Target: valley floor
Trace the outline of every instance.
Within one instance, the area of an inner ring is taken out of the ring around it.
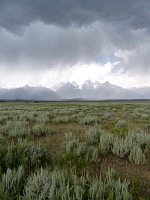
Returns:
[[[135,102],[115,102],[110,102],[29,102],[0,102],[0,173],[0,199],[6,200],[19,199],[31,200],[36,199],[46,200],[49,199],[89,199],[93,200],[100,199],[120,199],[125,200],[129,199],[142,200],[150,200],[150,105],[149,101]]]

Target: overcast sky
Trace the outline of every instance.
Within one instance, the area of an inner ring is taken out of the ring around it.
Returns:
[[[49,87],[59,82],[75,81],[81,85],[87,79],[101,82],[110,81],[111,83],[126,87],[150,85],[150,0],[12,0],[0,0],[0,87],[16,87],[25,85],[40,86],[38,85]]]

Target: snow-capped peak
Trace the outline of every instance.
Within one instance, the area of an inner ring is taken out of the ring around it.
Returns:
[[[101,87],[101,83],[97,81],[98,82],[92,83],[94,84],[94,88],[97,88]]]
[[[79,88],[79,85],[74,81],[71,83],[75,88]]]
[[[114,89],[118,86],[112,84],[108,81],[104,82],[106,83],[102,83],[102,87],[104,87],[110,89]]]
[[[55,91],[56,91],[60,88],[66,84],[63,82],[61,82],[57,84],[52,87],[52,90]]]
[[[94,87],[94,85],[90,79],[87,80],[83,83],[82,88],[87,89],[93,89]]]
[[[56,91],[55,92],[62,88],[79,89],[90,89],[94,90],[92,89],[97,89],[101,88],[106,89],[110,91],[111,90],[117,89],[117,90],[121,87],[112,84],[108,81],[107,81],[103,83],[98,82],[100,81],[93,82],[89,79],[88,79],[80,86],[74,81],[70,83],[71,82],[63,83],[65,82],[60,82],[60,83],[52,87],[52,90]]]

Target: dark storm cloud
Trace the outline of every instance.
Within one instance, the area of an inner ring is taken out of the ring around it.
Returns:
[[[55,67],[56,65],[61,67],[62,66],[69,65],[71,66],[77,63],[78,61],[87,62],[93,61],[94,59],[100,55],[108,55],[113,53],[114,49],[113,45],[111,45],[111,39],[103,30],[103,24],[94,24],[88,27],[76,28],[72,27],[65,29],[54,26],[47,26],[43,24],[38,22],[38,23],[30,25],[26,30],[22,36],[16,35],[3,29],[0,33],[0,62],[8,65],[8,68],[16,68],[17,66],[21,67],[21,63],[25,64],[27,69],[31,67],[36,68],[40,68],[42,65],[42,69]]]
[[[126,67],[128,71],[132,72],[134,74],[135,72],[138,73],[147,75],[150,74],[150,55],[149,57],[150,53],[150,40],[146,40],[148,41],[144,43],[132,50],[131,53],[128,58],[128,62],[126,63],[125,64]]]
[[[136,69],[144,71],[143,69],[149,70],[149,66],[150,42],[149,38],[150,22],[150,0],[65,0],[4,0],[0,0],[0,64],[12,69],[19,68],[31,68],[44,69],[51,68],[57,66],[73,65],[80,61],[89,62],[100,56],[111,56],[119,49],[134,52],[128,58],[128,62],[122,62],[123,66],[134,71]]]
[[[45,23],[58,25],[61,26],[68,26],[72,23],[78,25],[87,25],[96,21],[110,21],[116,23],[122,23],[126,22],[136,28],[144,28],[149,26],[150,14],[149,12],[150,8],[150,4],[149,0],[91,0],[32,0],[0,0],[0,25],[5,28],[14,31],[19,27],[23,25],[27,25],[35,21],[40,20]]]

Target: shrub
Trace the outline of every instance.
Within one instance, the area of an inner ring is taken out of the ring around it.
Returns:
[[[26,123],[25,122],[17,121],[18,122],[13,123],[15,122],[8,122],[5,127],[5,131],[7,135],[8,133],[8,136],[13,137],[24,137],[30,134],[31,133],[31,129],[27,127]]]
[[[136,146],[131,150],[129,157],[130,162],[133,162],[138,165],[141,164],[145,164],[146,162],[145,154],[143,153],[140,147]]]
[[[86,153],[86,158],[85,159],[90,162],[99,162],[99,149],[95,147],[91,146],[89,148],[88,146],[88,151]]]
[[[76,199],[74,200],[83,199],[97,200],[102,199],[110,199],[114,200],[118,199],[125,200],[131,200],[132,196],[128,190],[129,183],[125,180],[122,182],[116,178],[116,172],[112,169],[108,169],[108,171],[105,178],[103,179],[100,177],[92,177],[87,173],[83,173],[81,177],[77,176],[76,172],[63,170],[55,170],[49,173],[42,169],[35,173],[29,178],[25,187],[23,199],[26,200],[39,199],[43,200],[52,199],[64,199],[62,200],[71,199]]]
[[[69,123],[70,121],[70,117],[66,116],[62,116],[64,117],[57,117],[53,119],[53,122],[57,124],[62,123]]]
[[[86,145],[86,143],[82,143],[78,141],[80,140],[74,139],[73,140],[67,141],[65,146],[66,150],[67,153],[71,153],[78,156],[84,156],[85,155],[87,150]]]
[[[8,168],[6,172],[2,175],[2,179],[0,183],[0,198],[2,199],[6,199],[8,200],[8,199],[12,200],[10,199],[15,199],[21,192],[23,188],[24,178],[24,171],[23,166],[21,166],[16,170],[12,170]]]
[[[91,162],[95,161],[95,163],[98,159],[99,155],[98,149],[93,147],[88,147],[86,144],[86,142],[81,142],[77,139],[76,138],[72,133],[67,133],[66,135],[65,133],[66,140],[65,145],[65,149],[67,153],[76,157],[76,155],[79,159],[79,157],[83,158],[87,161]]]
[[[112,147],[115,139],[114,135],[110,133],[103,133],[100,137],[100,141],[99,146],[102,153],[106,153],[111,152]]]
[[[87,125],[93,124],[97,124],[100,123],[101,120],[96,116],[93,116],[87,115],[83,118],[79,119],[79,123]]]
[[[142,114],[141,119],[145,120],[149,120],[150,118],[150,116],[147,114]]]
[[[66,141],[65,142],[65,148],[66,152],[71,153],[75,153],[76,150],[79,144],[79,140],[74,137],[76,136],[72,136],[74,135],[70,132],[71,133],[66,133],[65,136]]]
[[[0,132],[0,147],[6,144],[6,139]]]
[[[21,121],[35,122],[36,122],[36,118],[38,114],[37,113],[33,111],[34,112],[31,111],[29,112],[25,112],[22,114],[20,114],[19,119]]]
[[[76,139],[76,135],[75,134],[71,132],[67,132],[66,134],[65,132],[65,141],[69,141],[75,139]]]
[[[2,125],[6,124],[6,122],[8,119],[9,118],[5,116],[1,116],[0,119],[0,124]]]
[[[48,133],[50,133],[50,130],[43,124],[36,124],[38,125],[34,125],[32,128],[32,134],[35,136],[39,137],[44,136]]]
[[[39,143],[33,143],[25,141],[20,141],[16,144],[13,143],[15,142],[11,142],[8,146],[6,145],[1,147],[0,150],[0,165],[3,173],[4,172],[5,172],[7,168],[12,168],[10,169],[16,168],[20,165],[23,165],[26,169],[30,169],[32,168],[33,170],[38,167],[42,166],[45,164],[46,164],[48,158],[47,155],[47,151],[44,146]]]
[[[100,142],[100,137],[104,132],[100,127],[96,126],[93,127],[92,127],[87,131],[85,132],[85,136],[86,142],[91,144],[95,144],[99,142]]]
[[[125,157],[130,158],[128,159],[136,164],[143,164],[147,161],[146,160],[144,153],[146,150],[150,149],[150,135],[142,132],[137,133],[132,131],[133,132],[129,132],[127,136],[125,138],[121,138],[117,137],[116,138],[113,144],[112,151],[115,154],[123,158]]]
[[[42,112],[44,113],[39,113],[39,114],[36,119],[38,122],[42,123],[46,123],[50,121],[50,113],[48,113]]]
[[[141,117],[141,113],[139,111],[135,111],[131,114],[131,118],[139,120]]]
[[[116,125],[118,128],[123,128],[127,127],[127,121],[125,120],[119,120]]]
[[[102,118],[106,120],[108,120],[112,119],[114,115],[113,114],[109,112],[110,113],[104,113],[103,117]]]
[[[29,166],[33,168],[35,167],[39,167],[43,165],[44,164],[46,164],[47,152],[47,151],[40,143],[38,144],[37,144],[27,147],[25,150],[26,161],[28,165]]]
[[[27,179],[27,183],[24,190],[24,200],[31,200],[36,199],[43,200],[50,199],[48,198],[49,194],[49,190],[52,183],[51,175],[47,172],[49,171],[44,170],[41,168],[40,170],[33,174]]]
[[[125,138],[119,138],[117,136],[113,144],[112,151],[113,153],[121,157],[121,158],[128,157],[128,154],[129,156],[131,150],[135,144],[136,143],[132,140],[128,140],[127,138],[123,139]]]
[[[106,199],[110,199],[114,200],[118,199],[125,200],[132,200],[132,196],[129,192],[128,190],[129,182],[128,183],[125,179],[122,183],[119,178],[117,181],[116,176],[116,171],[113,169],[108,168],[108,170],[106,173],[106,178],[102,181],[97,179],[92,182],[94,183],[91,183],[89,191],[89,199],[93,200]]]

